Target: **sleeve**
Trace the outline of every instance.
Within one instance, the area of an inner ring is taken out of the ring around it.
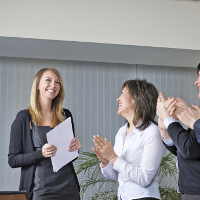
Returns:
[[[114,164],[114,168],[117,172],[121,173],[124,178],[124,181],[130,181],[135,183],[139,185],[144,188],[149,186],[154,179],[156,175],[160,165],[162,159],[164,154],[164,148],[163,144],[158,128],[156,129],[152,129],[153,133],[147,132],[150,136],[146,137],[144,143],[144,148],[141,161],[140,166],[133,165],[124,160],[123,158],[119,157],[116,160]]]
[[[66,117],[66,119],[70,117],[71,117],[72,128],[74,136],[75,138],[75,128],[73,118],[71,112],[67,109],[63,109]],[[71,163],[75,161],[78,157],[76,158],[69,163]]]
[[[176,156],[177,156],[177,149],[175,145],[172,145],[170,146],[165,143],[164,144],[167,149],[168,150],[173,154]]]
[[[198,119],[194,124],[194,130],[198,143],[200,143],[200,119]]]
[[[118,174],[118,172],[113,169],[113,167],[112,163],[109,162],[107,166],[103,168],[102,169],[101,164],[100,164],[102,175],[103,173],[103,176],[110,180],[113,180],[117,178]]]
[[[22,114],[20,113],[19,112],[11,127],[10,140],[9,152],[8,157],[8,162],[10,166],[10,167],[14,168],[19,167],[24,167],[38,162],[43,158],[41,150],[35,151],[33,150],[32,152],[28,153],[24,152],[24,146],[26,146],[29,144],[24,144],[24,133],[26,130],[25,126],[26,118],[20,115]]]
[[[168,130],[169,135],[177,149],[180,153],[185,159],[192,159],[192,160],[200,158],[200,145],[197,141],[196,135],[195,135],[194,131],[190,129],[186,130],[182,127],[180,123],[176,122],[169,124],[167,131]]]
[[[66,119],[70,117],[71,117],[72,128],[74,136],[75,138],[75,128],[73,118],[71,112],[67,109],[63,109],[65,114]]]

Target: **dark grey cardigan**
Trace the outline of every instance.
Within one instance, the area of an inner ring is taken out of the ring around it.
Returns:
[[[43,157],[42,152],[41,150],[35,151],[33,144],[30,128],[31,114],[30,116],[29,110],[21,110],[17,115],[11,127],[10,144],[9,148],[8,161],[10,167],[14,168],[21,167],[21,176],[20,181],[19,190],[26,190],[29,199],[31,197],[34,178],[35,168],[35,163],[39,162]],[[70,111],[66,109],[64,109],[64,111],[66,118],[71,117],[72,121],[72,125],[73,131],[74,133],[74,125],[72,116]],[[68,164],[73,168],[75,179],[77,180],[78,188],[79,186],[78,182],[72,162]]]
[[[169,135],[172,140],[174,144],[173,146],[169,146],[165,145],[167,149],[177,156],[178,161],[179,177],[178,183],[179,187],[179,191],[182,193],[197,195],[200,195],[200,145],[197,141],[197,139],[194,131],[190,129],[186,130],[182,127],[180,123],[176,122],[169,124],[167,131],[168,130]]]

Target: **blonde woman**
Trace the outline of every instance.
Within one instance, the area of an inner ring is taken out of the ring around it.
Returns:
[[[55,155],[57,150],[57,147],[53,145],[47,144],[46,133],[71,116],[72,122],[72,127],[74,132],[74,125],[72,116],[70,111],[66,109],[63,109],[62,104],[65,96],[62,78],[58,70],[51,68],[42,68],[37,74],[33,82],[31,93],[29,109],[21,110],[17,115],[11,127],[10,145],[9,149],[8,160],[9,164],[12,168],[21,167],[21,177],[19,190],[26,190],[28,198],[34,200],[58,199],[75,200],[79,200],[79,184],[72,162],[66,165],[56,173],[53,172],[51,161],[51,157]],[[78,139],[74,137],[69,147],[69,151],[80,150],[81,145]]]

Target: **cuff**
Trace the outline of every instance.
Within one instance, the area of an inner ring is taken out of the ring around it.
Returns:
[[[169,139],[162,139],[164,143],[168,146],[173,146],[174,144],[171,138]]]
[[[164,124],[166,128],[167,129],[170,124],[174,122],[178,122],[178,120],[177,120],[172,117],[169,117],[164,120]]]
[[[125,166],[127,162],[123,159],[120,157],[118,157],[114,163],[113,167],[117,172],[121,172],[124,171]]]
[[[108,165],[103,168],[102,167],[100,162],[100,167],[102,172],[107,171],[113,168],[112,162],[111,164],[109,161]]]
[[[34,163],[38,162],[39,161],[43,158],[42,151],[43,150],[38,150],[33,152]]]

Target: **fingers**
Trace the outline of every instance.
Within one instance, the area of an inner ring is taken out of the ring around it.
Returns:
[[[76,137],[71,140],[71,145],[69,147],[69,151],[71,152],[76,150],[80,150],[81,146],[79,139],[77,139]]]
[[[97,155],[98,159],[100,159],[100,151],[97,149],[93,147],[94,148],[92,148],[95,154]]]
[[[158,96],[157,102],[161,102],[161,98],[162,97]]]
[[[176,109],[175,114],[178,115],[182,113],[184,113],[182,112],[190,107],[187,105],[185,105],[181,103],[176,103]]]
[[[97,149],[93,148],[92,148],[94,152],[97,156],[97,157],[101,163],[101,165],[104,169],[105,165],[106,167],[107,165],[109,162],[109,161],[105,159],[99,154]]]
[[[173,116],[175,112],[175,105],[172,109],[171,107],[170,115]]]
[[[42,155],[47,158],[47,157],[51,157],[55,155],[57,150],[57,147],[53,145],[45,144],[42,148]]]
[[[168,99],[164,104],[164,106],[167,110],[173,103],[174,106],[176,102],[177,101],[173,98]]]
[[[95,136],[94,134],[93,138],[94,137],[93,141],[96,147],[100,150],[105,146],[108,141],[109,140],[104,139],[100,136],[99,135]]]
[[[200,108],[196,105],[192,105],[192,108],[197,111],[200,112]]]
[[[95,147],[99,150],[100,150],[104,147],[99,143],[99,141],[96,136],[92,136],[94,137],[93,141],[95,145]]]
[[[186,106],[188,106],[188,105],[185,101],[178,97],[175,97],[176,102],[182,104]]]
[[[162,103],[163,101],[163,104],[166,100],[163,94],[161,93],[160,92],[159,97]]]
[[[174,98],[170,98],[172,99],[168,99],[164,104],[164,106],[170,114],[171,115],[173,115],[174,114],[176,102]]]

